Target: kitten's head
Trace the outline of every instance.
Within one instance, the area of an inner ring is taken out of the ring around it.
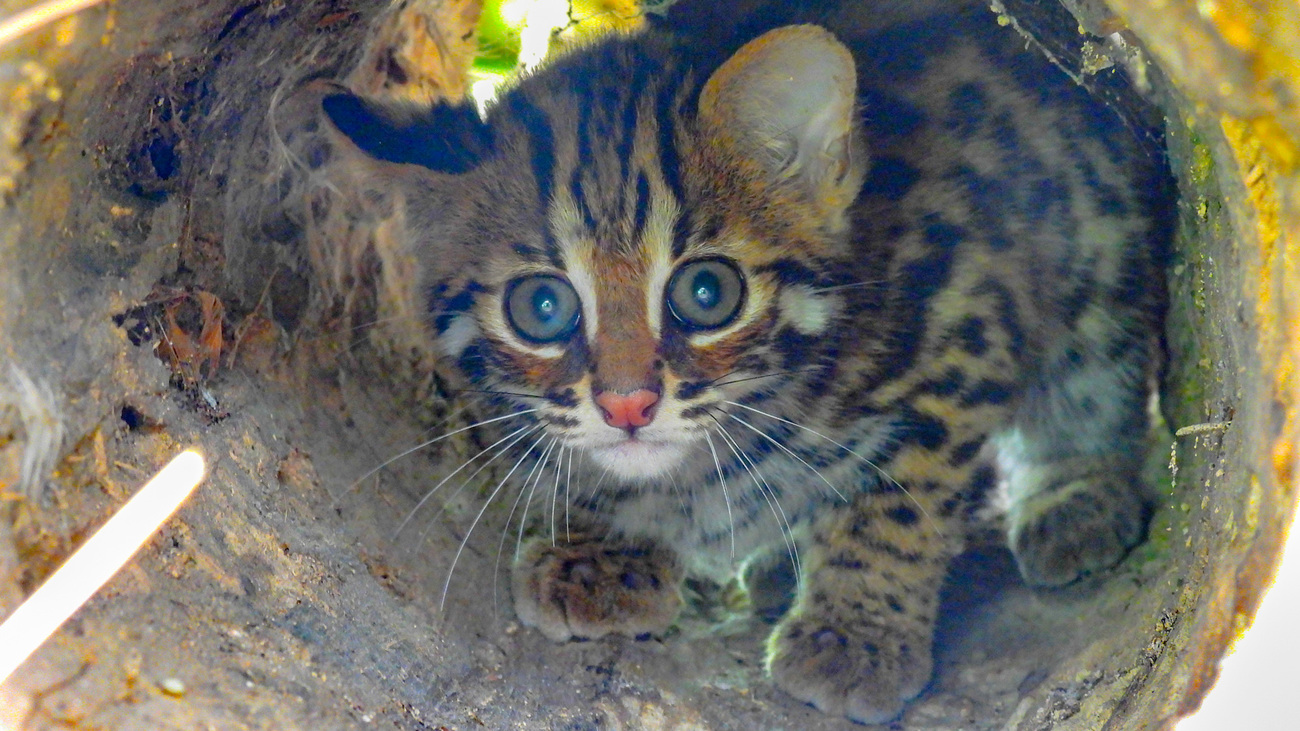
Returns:
[[[352,96],[330,97],[324,104],[334,124],[375,159],[381,173],[404,190],[413,253],[420,264],[433,336],[441,353],[454,361],[472,384],[507,409],[529,408],[550,433],[626,481],[653,478],[692,460],[712,461],[707,436],[739,402],[794,416],[802,394],[826,387],[827,365],[841,331],[843,304],[833,286],[844,283],[848,208],[862,184],[866,156],[857,130],[855,68],[848,50],[818,26],[779,27],[744,45],[719,65],[692,64],[678,56],[684,49],[654,38],[611,40],[558,60],[506,93],[482,122],[470,108],[439,107],[419,121],[396,126]]]

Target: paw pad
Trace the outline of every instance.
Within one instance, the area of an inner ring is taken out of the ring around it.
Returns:
[[[548,541],[533,541],[528,544],[513,570],[512,584],[516,613],[521,621],[555,640],[594,639],[613,633],[645,639],[663,633],[675,619],[682,603],[679,587],[683,573],[674,553],[657,548],[590,541],[553,545]]]

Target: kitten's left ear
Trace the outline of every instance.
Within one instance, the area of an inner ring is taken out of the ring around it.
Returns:
[[[841,213],[858,194],[865,168],[865,157],[855,121],[856,99],[856,68],[849,50],[825,29],[814,25],[794,25],[774,29],[744,45],[709,78],[700,95],[699,115],[714,143],[720,145],[747,166],[756,164],[768,180],[779,184],[789,181],[801,187],[811,203],[827,207],[826,213]]]
[[[324,96],[320,103],[332,124],[364,152],[381,161],[419,165],[439,173],[457,174],[467,172],[477,166],[492,148],[493,140],[491,128],[481,120],[474,106],[468,102],[454,105],[443,103],[417,113],[406,110],[387,110],[351,93],[340,92]]]

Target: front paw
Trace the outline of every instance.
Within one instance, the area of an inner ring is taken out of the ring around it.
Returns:
[[[776,684],[786,692],[828,714],[843,716],[861,723],[884,723],[898,716],[907,702],[918,695],[928,683],[932,674],[931,638],[893,628],[856,621],[847,624],[822,618],[797,616],[782,621],[769,639],[767,667]]]
[[[531,541],[513,568],[512,585],[516,613],[523,624],[534,627],[553,640],[595,639],[612,633],[631,636],[660,635],[672,624],[682,605],[680,587],[684,572],[673,552],[648,544],[621,544],[590,540],[553,545],[548,541]]]
[[[1012,515],[1007,541],[1028,584],[1043,587],[1063,586],[1085,576],[1115,566],[1142,538],[1147,519],[1147,510],[1136,490],[1121,477],[1094,476],[1072,480],[1031,497]]]

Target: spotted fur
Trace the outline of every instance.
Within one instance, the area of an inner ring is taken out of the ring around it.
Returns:
[[[1114,115],[995,24],[979,2],[727,3],[687,0],[639,34],[607,38],[556,59],[506,92],[481,121],[469,108],[439,107],[417,122],[386,123],[384,112],[348,95],[324,100],[333,123],[375,159],[375,170],[404,196],[409,243],[427,300],[429,338],[476,392],[489,416],[536,409],[508,425],[537,426],[547,443],[529,456],[545,474],[567,474],[562,496],[582,536],[530,543],[514,573],[519,617],[555,639],[664,631],[682,600],[675,586],[685,571],[729,575],[751,557],[745,580],[756,589],[781,570],[798,577],[797,594],[770,637],[767,663],[778,686],[826,711],[866,722],[890,719],[927,684],[940,585],[976,514],[1001,483],[1007,504],[1009,542],[1029,583],[1054,587],[1113,565],[1142,537],[1147,502],[1136,475],[1161,297],[1163,174]],[[744,292],[733,318],[717,328],[692,327],[668,301],[675,272],[705,259],[726,262],[743,277]],[[534,274],[573,290],[580,305],[573,328],[555,341],[530,337],[509,309],[510,289]],[[625,418],[596,403],[601,394],[643,399]]]

